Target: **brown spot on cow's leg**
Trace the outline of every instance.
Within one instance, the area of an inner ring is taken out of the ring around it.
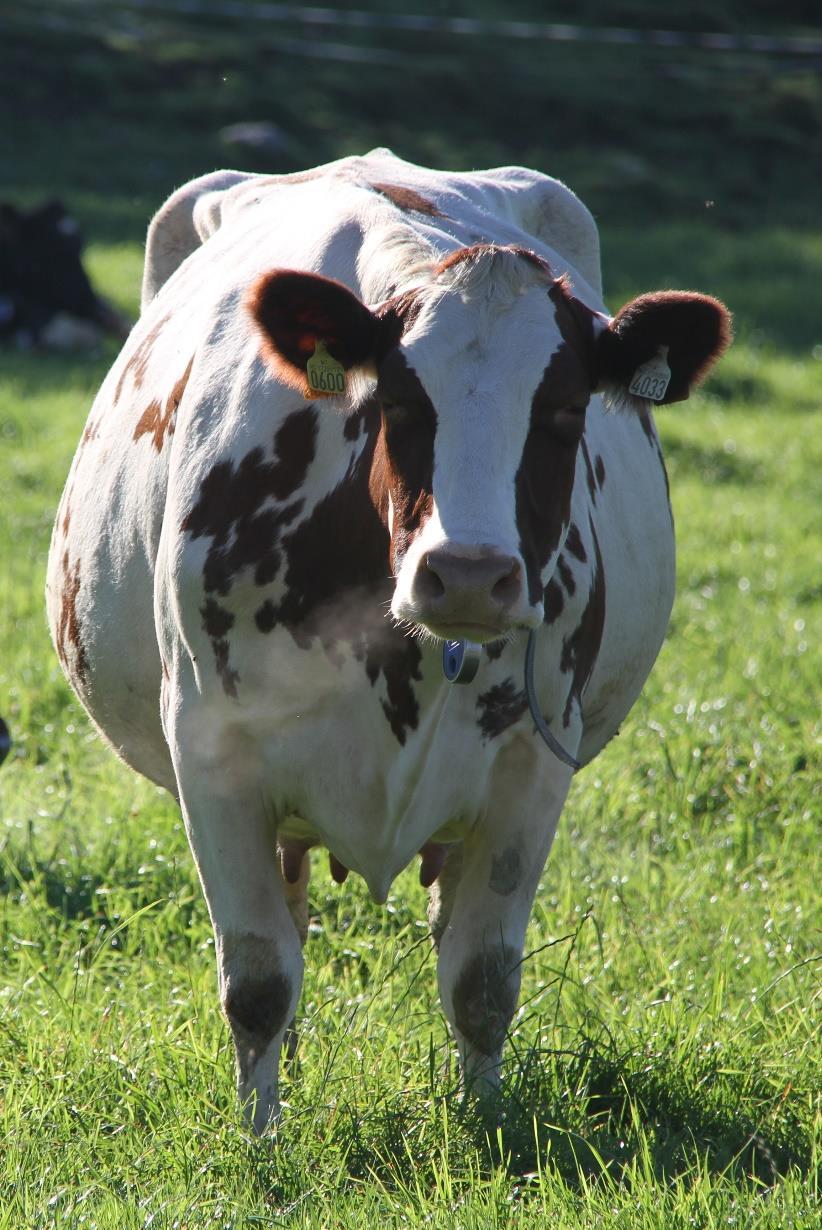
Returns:
[[[520,982],[520,955],[511,947],[504,945],[477,953],[467,961],[457,979],[453,991],[453,1006],[455,1025],[468,1047],[483,1056],[494,1058],[502,1048],[510,1022],[516,1008]]]
[[[272,940],[249,934],[224,938],[220,953],[222,1006],[231,1029],[235,1046],[240,1097],[247,1098],[258,1085],[257,1065],[264,1059],[271,1064],[270,1090],[266,1090],[265,1096],[276,1100],[276,1075],[277,1057],[267,1055],[273,1043],[284,1031],[293,1009],[294,989],[290,979],[280,966],[276,944]],[[255,1113],[255,1125],[259,1131],[265,1127],[265,1123],[258,1123]]]
[[[489,886],[492,891],[501,896],[508,896],[517,889],[521,881],[523,873],[522,861],[520,853],[516,846],[507,846],[498,856],[493,857],[489,882]]]
[[[438,949],[449,920],[457,887],[462,874],[463,857],[462,844],[456,843],[447,847],[446,856],[437,878],[430,888],[428,911],[428,920],[434,945]]]
[[[598,454],[595,460],[595,474],[598,485],[601,490],[604,485],[606,472],[604,461],[602,456]]]

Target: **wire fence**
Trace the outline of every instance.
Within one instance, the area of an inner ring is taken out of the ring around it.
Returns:
[[[52,0],[47,11],[28,10],[28,19],[51,27],[74,16],[81,19],[92,11],[105,15],[154,13],[159,15],[232,20],[320,29],[379,31],[567,43],[588,43],[615,46],[643,46],[663,48],[692,48],[708,51],[816,57],[822,56],[822,37],[807,35],[781,35],[711,31],[682,31],[510,20],[500,20],[416,14],[398,14],[240,0],[111,0],[104,6],[85,0]]]

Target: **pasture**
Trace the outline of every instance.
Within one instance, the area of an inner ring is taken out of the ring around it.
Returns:
[[[820,477],[819,387],[822,376],[822,237],[801,219],[798,193],[781,216],[748,216],[742,225],[705,211],[630,225],[599,202],[607,298],[614,308],[639,291],[668,285],[697,288],[723,297],[736,315],[737,342],[701,395],[656,414],[669,469],[679,540],[678,595],[667,644],[623,732],[574,784],[531,919],[520,1006],[507,1048],[504,1093],[486,1118],[458,1100],[454,1052],[439,1008],[422,891],[413,867],[396,882],[386,907],[374,905],[355,876],[339,888],[315,856],[298,1055],[283,1084],[285,1112],[278,1145],[250,1137],[235,1105],[232,1044],[217,1004],[211,927],[173,801],[125,769],[102,745],[65,684],[45,629],[43,577],[54,511],[90,402],[116,351],[81,357],[3,352],[0,356],[0,707],[15,742],[0,775],[0,1229],[149,1230],[342,1227],[616,1227],[628,1230],[811,1230],[822,1223],[822,1104],[819,881]],[[73,198],[84,220],[102,222],[87,261],[100,289],[121,308],[136,313],[144,220],[128,187],[129,153],[111,145],[112,196],[91,176]],[[452,162],[507,161],[511,152],[454,145]],[[43,190],[30,154],[20,162],[24,192]]]

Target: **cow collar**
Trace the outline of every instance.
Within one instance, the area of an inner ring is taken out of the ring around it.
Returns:
[[[532,629],[529,634],[525,655],[524,678],[525,690],[532,719],[538,732],[548,747],[558,759],[576,772],[581,768],[581,763],[563,748],[551,731],[541,712],[536,694],[534,678],[534,663],[536,648],[536,630]],[[451,683],[470,683],[477,674],[481,657],[482,646],[466,640],[444,642],[442,663],[444,676]]]

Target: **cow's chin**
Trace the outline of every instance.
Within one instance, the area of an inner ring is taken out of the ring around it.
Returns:
[[[445,641],[455,641],[464,640],[484,645],[497,641],[510,639],[517,630],[513,625],[507,625],[476,623],[467,620],[452,623],[432,621],[421,622],[420,626],[436,640]]]

